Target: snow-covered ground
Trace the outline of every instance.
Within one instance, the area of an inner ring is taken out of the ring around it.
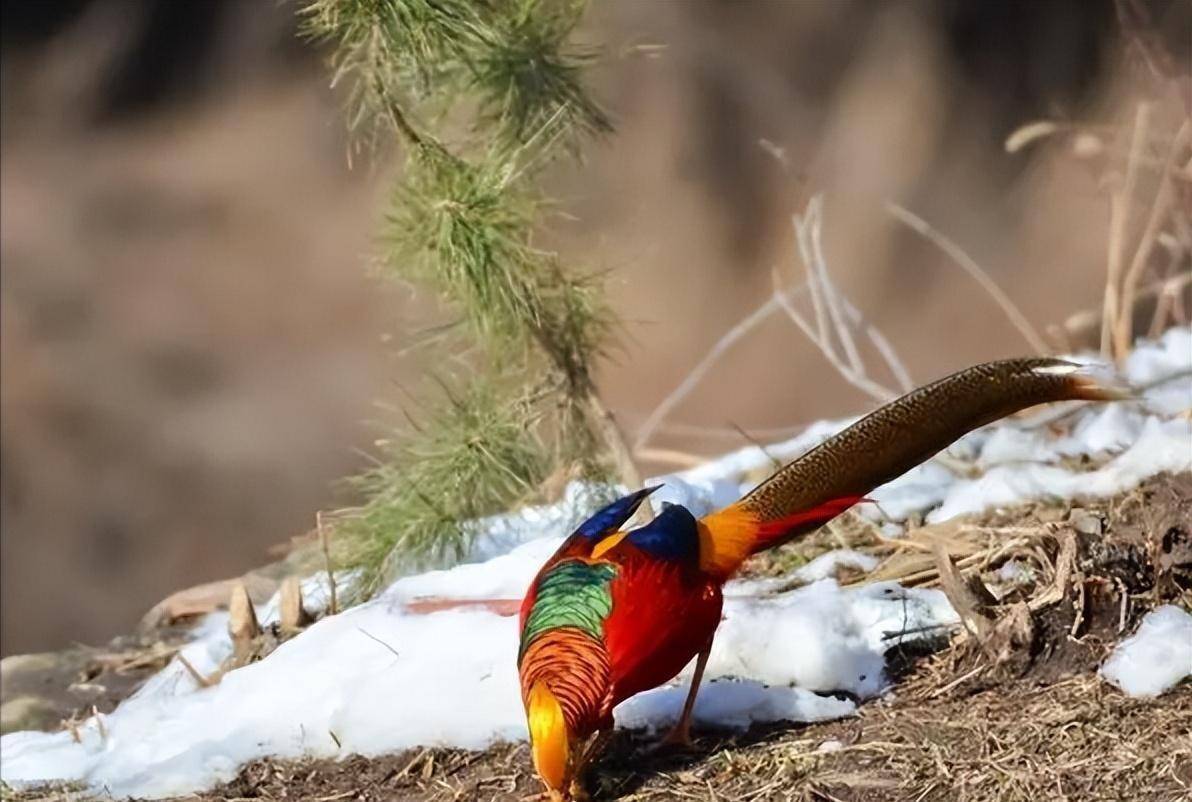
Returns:
[[[118,796],[154,797],[192,792],[231,778],[242,763],[264,756],[339,756],[382,753],[424,744],[476,748],[526,737],[516,678],[516,620],[473,606],[415,615],[405,604],[417,599],[519,599],[537,569],[558,545],[576,500],[477,522],[478,537],[468,564],[399,579],[371,602],[321,620],[259,662],[229,673],[214,687],[200,688],[176,660],[108,716],[87,720],[77,734],[22,732],[0,738],[0,777],[9,784],[69,780]],[[773,719],[808,721],[848,716],[855,703],[829,692],[845,691],[862,700],[884,692],[884,652],[901,639],[956,619],[942,593],[885,583],[842,589],[830,577],[839,563],[871,569],[872,557],[836,551],[780,580],[732,582],[727,588],[725,610],[695,714],[699,722],[733,728]],[[1075,409],[1065,426],[1044,425],[1057,414],[1053,407],[1024,420],[994,424],[961,440],[949,452],[983,468],[979,479],[961,478],[934,460],[872,494],[876,501],[865,513],[882,519],[886,533],[896,535],[911,514],[934,521],[1030,499],[1114,494],[1158,472],[1192,470],[1192,368],[1192,328],[1170,330],[1159,343],[1140,345],[1125,368],[1126,378],[1147,390],[1142,401]],[[845,421],[816,423],[800,436],[767,449],[745,448],[687,472],[661,477],[660,499],[685,504],[698,515],[732,502],[749,489],[744,478],[776,457],[790,460],[849,423]],[[1163,647],[1192,628],[1187,612],[1165,607],[1149,616],[1137,636],[1117,651],[1102,673],[1127,692],[1154,695],[1191,672],[1187,650]],[[615,711],[619,726],[658,728],[676,720],[686,688],[679,683],[631,698]],[[199,671],[213,671],[230,652],[225,614],[205,618],[182,653]],[[319,603],[325,582],[316,576],[305,581],[305,597]],[[1093,470],[1066,467],[1085,455],[1096,462]],[[264,621],[276,618],[276,600],[258,611]],[[784,593],[792,578],[806,584]]]

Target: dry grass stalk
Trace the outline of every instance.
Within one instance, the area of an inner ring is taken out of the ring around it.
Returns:
[[[684,469],[698,467],[709,461],[707,457],[673,449],[655,448],[640,448],[634,452],[637,459],[673,465]]]
[[[322,510],[316,512],[316,527],[323,554],[329,589],[328,615],[336,615],[338,611],[337,589],[330,549],[328,536],[323,524]]]
[[[104,742],[108,741],[109,733],[105,724],[103,715],[101,714],[96,705],[92,705],[91,710],[92,715],[96,723],[97,729],[102,741]]]
[[[94,663],[102,669],[117,674],[123,674],[142,669],[151,668],[156,670],[162,668],[170,662],[182,647],[178,644],[155,643],[147,647],[131,649],[127,651],[97,654],[94,658]]]
[[[1102,317],[1101,342],[1101,357],[1107,359],[1113,358],[1113,325],[1120,315],[1120,287],[1122,278],[1125,242],[1130,207],[1134,193],[1142,150],[1147,135],[1152,107],[1147,103],[1140,103],[1136,111],[1135,120],[1124,181],[1111,198],[1108,246],[1108,265]]]
[[[1172,276],[1162,283],[1158,292],[1155,310],[1147,334],[1148,338],[1155,339],[1159,337],[1168,326],[1170,321],[1182,326],[1188,322],[1182,299],[1185,288],[1192,283],[1192,271]]]
[[[878,539],[866,544],[852,544],[851,548],[880,557],[883,561],[872,571],[863,575],[850,577],[841,584],[849,585],[872,582],[896,581],[906,586],[933,586],[941,583],[939,552],[944,552],[960,572],[984,571],[1015,558],[1034,565],[1042,572],[1042,581],[1049,581],[1055,572],[1055,562],[1047,555],[1058,539],[1063,554],[1063,529],[1054,524],[1031,526],[982,526],[961,518],[914,528],[897,539]]]
[[[964,578],[942,542],[936,541],[933,554],[942,589],[959,618],[966,631],[980,643],[985,644],[997,620],[988,610],[997,602],[976,576]]]
[[[890,343],[879,330],[865,321],[859,310],[840,293],[831,279],[822,245],[822,197],[816,196],[810,201],[804,214],[793,217],[797,246],[807,275],[804,283],[787,286],[776,272],[772,296],[723,334],[684,378],[643,421],[633,442],[634,455],[638,455],[670,414],[699,384],[720,359],[733,347],[778,311],[782,311],[813,344],[844,379],[873,399],[883,402],[894,399],[899,393],[874,380],[867,372],[856,341],[855,332],[862,333],[880,356],[903,393],[913,389],[914,385],[903,363]],[[810,296],[815,322],[810,323],[795,305],[796,298],[804,294]]]
[[[669,421],[665,421],[657,426],[654,431],[682,437],[702,438],[719,443],[725,441],[740,442],[740,427],[729,425],[721,426],[697,424]],[[749,430],[752,436],[768,441],[793,437],[807,428],[803,423],[793,425],[753,428]]]
[[[1066,529],[1059,536],[1059,550],[1053,564],[1054,579],[1048,588],[1031,599],[1029,605],[1033,611],[1063,600],[1067,597],[1068,590],[1071,579],[1076,570],[1077,542],[1075,532],[1070,529]]]
[[[935,229],[921,217],[894,203],[888,203],[887,208],[894,217],[936,245],[976,281],[986,293],[990,295],[1037,354],[1044,355],[1050,352],[1046,342],[1017,306],[978,263],[966,252],[951,240]]]
[[[791,321],[816,347],[842,378],[876,400],[883,402],[893,399],[898,393],[873,379],[868,373],[856,344],[852,329],[861,330],[882,358],[903,392],[913,389],[913,383],[901,360],[886,338],[874,327],[865,322],[859,312],[839,291],[832,280],[822,245],[822,196],[817,195],[810,200],[804,213],[793,218],[797,244],[806,275],[803,284],[785,289],[777,272],[774,278],[774,295]],[[796,308],[795,299],[804,287],[810,295],[814,317],[814,325]]]
[[[1171,211],[1175,196],[1172,177],[1172,168],[1192,138],[1192,123],[1185,119],[1170,145],[1157,192],[1139,243],[1122,283],[1122,294],[1119,318],[1113,322],[1115,358],[1120,362],[1129,354],[1132,344],[1134,302],[1139,284],[1150,261],[1150,257],[1164,223]]]
[[[1060,126],[1055,121],[1047,120],[1038,120],[1019,127],[1007,138],[1004,145],[1006,152],[1012,154],[1017,152],[1031,143],[1047,137],[1060,130]]]
[[[728,350],[772,315],[778,308],[777,299],[771,298],[764,303],[725,333],[693,368],[678,386],[655,408],[641,425],[633,444],[635,450],[642,448],[650,439],[660,424],[695,388],[710,370]]]
[[[797,241],[808,275],[807,285],[814,299],[819,298],[826,308],[832,325],[831,329],[844,351],[849,367],[854,374],[864,374],[864,369],[850,327],[846,325],[842,315],[839,294],[830,278],[822,246],[822,195],[816,195],[810,201],[802,217],[796,216],[794,220]],[[830,345],[829,330],[824,323],[821,315],[817,313],[817,330],[820,340],[825,346]]]

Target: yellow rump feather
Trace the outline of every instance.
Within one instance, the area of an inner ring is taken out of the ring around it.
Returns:
[[[562,707],[543,681],[539,681],[533,685],[528,696],[526,707],[533,762],[538,773],[550,789],[562,789],[567,782],[570,758],[569,738]]]

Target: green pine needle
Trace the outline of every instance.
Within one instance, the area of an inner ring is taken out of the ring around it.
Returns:
[[[481,122],[496,126],[507,144],[514,148],[540,138],[550,141],[562,138],[573,150],[580,136],[611,132],[612,126],[607,114],[591,99],[581,83],[582,71],[595,60],[596,52],[568,44],[568,39],[580,16],[572,4],[547,11],[541,7],[558,4],[532,3],[535,12],[521,14],[508,22],[499,36],[478,53],[471,67],[471,82],[481,96]]]
[[[457,396],[447,393],[446,401],[416,432],[396,434],[392,440],[382,444],[382,457],[373,467],[349,482],[367,501],[344,518],[337,528],[345,566],[363,571],[365,592],[371,593],[382,580],[391,579],[401,559],[403,568],[449,563],[465,556],[475,533],[468,523],[509,508],[512,499],[531,499],[549,470],[550,454],[536,433],[539,414],[530,399],[517,393],[511,395],[486,381],[472,381],[467,390]]]
[[[526,267],[542,257],[527,244],[535,208],[531,199],[508,185],[506,171],[489,165],[474,166],[431,146],[420,150],[410,162],[407,177],[398,188],[388,220],[389,267],[402,277],[430,283],[461,307],[477,335],[483,338],[520,335],[525,321],[536,321],[539,312]]]
[[[513,169],[493,159],[474,166],[431,145],[417,150],[404,182],[399,186],[387,222],[388,268],[400,277],[435,286],[448,301],[459,305],[478,339],[491,345],[535,343],[543,349],[577,392],[589,392],[587,370],[611,327],[611,313],[603,303],[600,285],[590,278],[575,278],[565,274],[554,256],[529,244],[539,203],[510,179]]]
[[[314,0],[302,9],[303,30],[309,37],[334,45],[332,60],[336,82],[346,77],[353,79],[349,97],[352,128],[380,121],[392,122],[390,111],[394,103],[429,99],[436,94],[473,93],[482,110],[476,131],[487,140],[494,127],[502,145],[513,151],[537,137],[564,138],[573,151],[580,135],[612,131],[608,116],[590,97],[581,84],[582,71],[593,59],[596,53],[567,44],[582,14],[584,3],[535,0]]]

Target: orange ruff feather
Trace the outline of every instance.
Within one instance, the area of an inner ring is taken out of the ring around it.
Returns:
[[[763,511],[753,509],[746,503],[738,502],[705,517],[699,522],[700,554],[700,569],[717,577],[729,577],[751,554],[780,545],[800,533],[825,523],[864,499],[860,496],[847,496],[828,501],[814,508],[772,518],[768,518]]]

